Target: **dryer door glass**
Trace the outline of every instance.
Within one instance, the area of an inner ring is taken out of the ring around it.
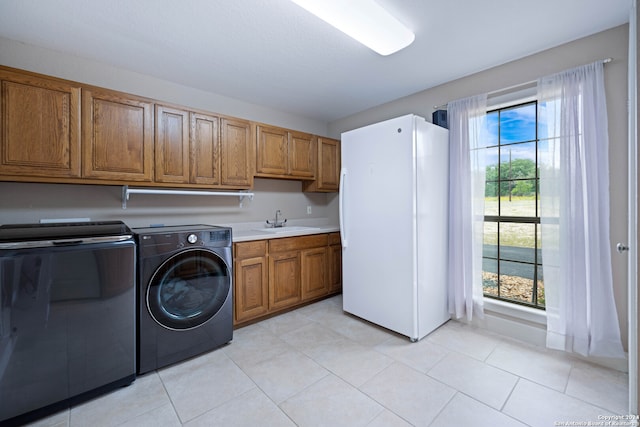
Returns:
[[[147,289],[147,306],[152,317],[161,325],[169,329],[179,330],[190,329],[200,326],[216,315],[230,294],[231,280],[229,268],[217,254],[206,250],[195,249],[181,252],[166,260],[153,275]]]

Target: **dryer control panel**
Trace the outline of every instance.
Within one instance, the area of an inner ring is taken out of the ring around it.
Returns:
[[[140,228],[134,228],[133,230],[137,236],[141,256],[152,255],[190,247],[200,247],[215,248],[230,247],[232,244],[232,239],[231,228],[206,225],[191,225],[187,226],[171,226]]]

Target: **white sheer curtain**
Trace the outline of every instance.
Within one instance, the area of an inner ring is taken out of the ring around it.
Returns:
[[[547,318],[547,347],[575,352],[587,356],[624,357],[613,293],[609,225],[609,179],[607,114],[602,61],[539,79],[538,84],[540,155],[540,191],[542,255]]]
[[[478,150],[486,135],[486,115],[487,95],[481,95],[451,102],[447,106],[449,127],[450,177],[449,200],[450,223],[449,230],[448,274],[449,278],[448,289],[448,299],[449,311],[456,319],[465,316],[470,321],[473,315],[483,318],[482,259],[484,216],[485,168],[483,153]]]

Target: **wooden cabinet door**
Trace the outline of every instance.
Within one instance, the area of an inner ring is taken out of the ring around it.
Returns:
[[[295,250],[281,253],[269,254],[269,310],[284,308],[294,305],[301,300],[301,289],[300,285],[301,271],[301,262],[300,251]]]
[[[289,170],[288,173],[293,176],[297,177],[313,179],[315,177],[316,161],[316,138],[312,135],[296,132],[289,132],[288,151]]]
[[[268,297],[268,285],[267,262],[265,256],[238,260],[235,265],[234,308],[235,315],[233,320],[237,324],[258,317],[267,313],[269,304]]]
[[[335,293],[339,292],[342,288],[342,247],[339,245],[333,245],[329,247],[329,293]]]
[[[301,281],[302,299],[303,301],[319,297],[328,293],[328,274],[327,251],[326,247],[310,249],[301,252]]]
[[[153,124],[153,104],[148,100],[105,90],[93,89],[82,89],[82,124],[83,176],[91,178],[121,181],[153,181],[153,155],[154,151]]]
[[[298,177],[312,179],[316,176],[316,161],[317,139],[313,135],[297,132],[289,132],[289,174]]]
[[[214,116],[194,113],[191,113],[191,140],[190,144],[191,158],[191,182],[197,184],[220,185],[220,154],[219,131],[219,118]]]
[[[155,124],[155,182],[182,183],[189,183],[189,114],[187,111],[159,105],[156,105]]]
[[[251,188],[253,184],[253,171],[255,167],[255,158],[253,155],[253,141],[251,137],[251,127],[249,122],[234,119],[222,118],[221,123],[221,185],[237,188]]]
[[[327,138],[317,137],[317,151],[318,155],[317,159],[316,180],[303,182],[303,191],[310,192],[335,192],[339,191],[340,168],[341,168],[340,155],[340,141]]]
[[[51,177],[79,177],[81,172],[80,165],[80,88],[69,83],[43,79],[34,76],[18,74],[0,70],[1,93],[0,114],[0,174],[9,175]]]
[[[269,303],[268,286],[267,240],[234,243],[234,324],[238,324],[261,316],[268,313]]]
[[[263,126],[257,126],[257,139],[256,143],[257,147],[256,156],[256,172],[261,174],[284,175],[288,174],[288,134],[286,130],[278,128],[274,128]]]
[[[340,162],[340,141],[326,138],[318,138],[318,168],[316,177],[318,188],[319,190],[332,191],[339,191],[339,178],[341,165]]]

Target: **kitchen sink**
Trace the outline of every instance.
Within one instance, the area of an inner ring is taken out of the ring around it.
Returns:
[[[285,227],[270,228],[266,228],[255,229],[255,231],[259,231],[264,232],[277,234],[278,233],[294,232],[305,231],[311,231],[319,229],[317,227],[295,226],[283,226]]]

